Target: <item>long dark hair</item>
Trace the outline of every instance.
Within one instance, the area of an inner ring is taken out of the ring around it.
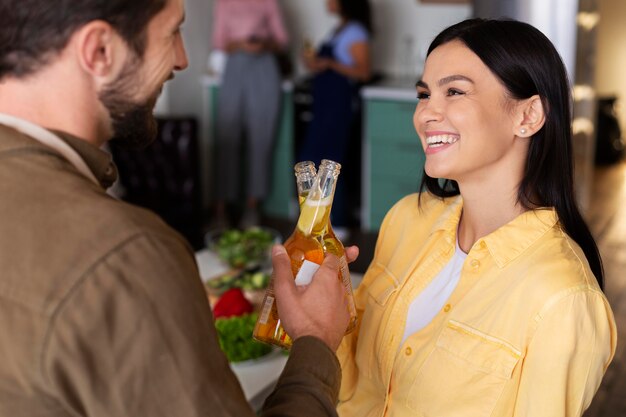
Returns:
[[[343,18],[361,23],[368,31],[371,35],[373,32],[371,17],[371,9],[369,0],[339,0],[340,13]]]
[[[518,191],[518,202],[526,208],[541,207],[553,207],[556,211],[561,227],[582,249],[599,284],[603,289],[604,277],[602,261],[595,241],[576,204],[573,182],[573,160],[571,118],[571,94],[566,70],[558,53],[550,41],[539,30],[528,24],[511,20],[470,19],[449,27],[440,33],[431,43],[427,55],[439,46],[454,40],[460,41],[473,51],[500,81],[513,99],[521,100],[536,95],[540,96],[546,114],[545,125],[531,138],[524,175]],[[420,188],[442,198],[460,194],[459,187],[455,181],[432,178],[424,173]]]
[[[103,20],[109,23],[133,49],[138,55],[142,56],[146,45],[146,30],[150,19],[165,7],[167,0],[18,0],[0,0],[0,79],[9,76],[20,78],[36,72],[65,47],[73,33],[82,26],[93,20]]]

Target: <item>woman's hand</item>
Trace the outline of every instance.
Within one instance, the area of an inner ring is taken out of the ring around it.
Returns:
[[[333,69],[336,62],[332,59],[324,57],[318,57],[309,53],[303,53],[303,60],[306,67],[310,71],[316,73],[324,71],[329,69]]]
[[[345,65],[333,59],[325,57],[319,57],[306,51],[303,52],[302,57],[305,65],[308,70],[314,73],[318,73],[327,70],[332,70],[340,74],[357,81],[364,82],[368,81],[371,76],[370,58],[369,44],[365,42],[355,43],[351,48],[350,52],[354,61],[354,65]]]
[[[348,264],[353,262],[358,258],[360,250],[359,249],[356,245],[352,245],[354,246],[345,247],[345,253]]]

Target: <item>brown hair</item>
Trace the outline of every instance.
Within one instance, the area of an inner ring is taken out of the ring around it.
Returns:
[[[167,0],[0,0],[0,79],[10,76],[20,78],[33,73],[45,65],[66,46],[70,38],[75,31],[90,21],[101,20],[108,22],[126,41],[133,50],[142,56],[145,49],[145,38],[147,25],[152,18],[165,7]]]

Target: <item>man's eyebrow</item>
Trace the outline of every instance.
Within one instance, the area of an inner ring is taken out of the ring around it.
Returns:
[[[475,82],[470,78],[462,75],[456,74],[455,75],[451,75],[443,78],[438,81],[437,84],[440,87],[451,82],[456,81],[466,81],[471,83]],[[419,79],[416,83],[416,87],[421,87],[427,89],[429,88],[427,83]]]

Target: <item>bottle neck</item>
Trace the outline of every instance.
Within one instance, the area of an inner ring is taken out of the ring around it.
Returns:
[[[315,176],[313,174],[312,176],[300,177],[297,178],[297,188],[299,204],[300,208],[301,208],[307,197],[310,191],[313,186]]]
[[[294,167],[298,196],[299,204],[300,208],[301,208],[309,192],[313,185],[316,175],[316,171],[315,164],[311,161],[304,161],[297,163]]]
[[[329,168],[322,165],[318,173],[301,206],[300,216],[298,222],[298,230],[306,236],[323,236],[326,232],[330,223],[329,219],[337,181],[339,170],[333,167]],[[303,188],[303,194],[306,193],[305,186]],[[302,195],[299,187],[299,195]]]

